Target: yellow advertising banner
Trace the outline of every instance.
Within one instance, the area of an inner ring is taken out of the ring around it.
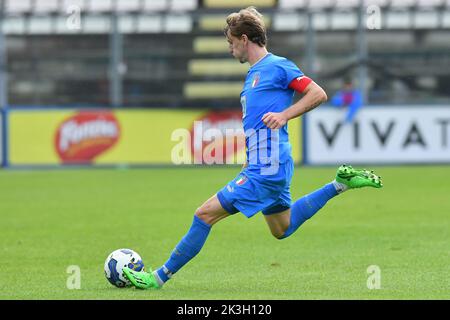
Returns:
[[[244,163],[245,159],[245,149],[242,143],[243,132],[240,111],[224,111],[220,112],[199,110],[159,110],[133,109],[113,111],[103,109],[95,110],[72,110],[42,109],[40,110],[23,110],[11,111],[9,115],[9,165],[98,164],[118,165],[123,164],[135,165],[158,164]],[[290,140],[293,147],[293,157],[297,164],[300,160],[300,119],[289,123]]]

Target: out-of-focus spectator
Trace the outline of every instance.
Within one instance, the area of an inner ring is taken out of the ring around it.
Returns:
[[[331,100],[331,104],[336,107],[344,108],[348,109],[345,119],[345,123],[351,123],[356,115],[358,110],[360,109],[363,104],[362,94],[359,89],[353,87],[353,81],[349,78],[345,78],[344,85],[343,89],[335,93]]]

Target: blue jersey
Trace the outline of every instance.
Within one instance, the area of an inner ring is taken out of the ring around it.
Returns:
[[[288,87],[291,81],[303,75],[302,71],[292,62],[285,58],[268,53],[265,57],[250,67],[245,82],[243,90],[240,95],[243,112],[243,125],[246,137],[246,143],[247,161],[250,167],[257,167],[266,165],[276,162],[282,164],[291,159],[291,146],[289,142],[287,124],[278,130],[271,130],[266,127],[262,120],[263,115],[269,112],[281,112],[292,105],[294,91]]]

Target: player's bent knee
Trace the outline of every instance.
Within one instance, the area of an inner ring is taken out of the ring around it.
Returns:
[[[195,212],[195,217],[196,215],[199,219],[208,224],[211,225],[213,221],[213,217],[211,217],[205,209],[202,208],[204,207],[199,207],[201,208],[197,208]]]
[[[206,212],[202,207],[198,207],[200,208],[197,208],[194,214],[196,215],[194,216],[196,216],[202,220],[206,219]]]

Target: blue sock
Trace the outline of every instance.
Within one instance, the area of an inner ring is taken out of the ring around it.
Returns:
[[[305,221],[309,219],[324,206],[327,202],[329,200],[338,194],[335,187],[332,182],[323,187],[301,198],[294,203],[291,207],[290,225],[282,237],[283,239],[289,236],[295,232]]]
[[[157,275],[161,281],[160,285],[167,281],[174,274],[187,263],[199,253],[205,242],[210,232],[211,226],[203,221],[201,219],[194,215],[193,222],[188,232],[176,246],[167,262],[163,266],[156,270]]]

